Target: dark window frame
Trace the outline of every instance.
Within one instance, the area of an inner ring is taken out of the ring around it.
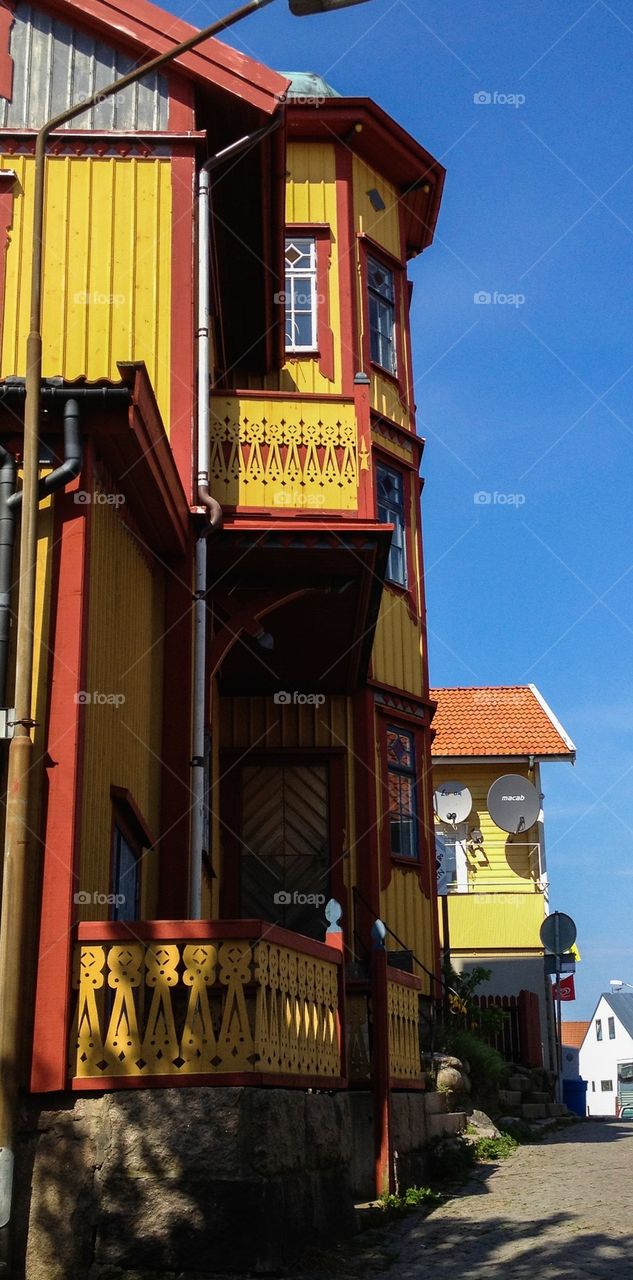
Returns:
[[[386,462],[381,458],[377,458],[375,470],[377,519],[382,523],[394,525],[394,528],[385,577],[389,583],[406,591],[409,591],[409,535],[410,525],[407,519],[407,507],[410,507],[407,480],[403,470]],[[395,503],[390,505],[388,499],[381,502],[379,489],[381,472],[396,478],[400,487],[401,503],[400,510]],[[401,553],[403,577],[394,576],[391,572],[393,552]],[[381,519],[381,508],[390,514],[390,519]],[[400,545],[394,540],[399,529],[400,533]],[[400,523],[391,517],[395,514],[400,516]]]

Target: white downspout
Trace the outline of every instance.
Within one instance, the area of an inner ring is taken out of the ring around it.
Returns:
[[[540,763],[535,761],[534,768],[534,782],[541,802],[537,822],[539,849],[539,879],[542,886],[545,916],[549,913],[549,884],[546,853],[543,808],[541,799],[542,795]]]
[[[189,914],[192,919],[201,919],[202,905],[203,845],[205,826],[206,786],[205,751],[206,671],[206,637],[207,533],[206,529],[195,543],[195,576],[192,755],[191,769],[192,809],[189,881]],[[204,494],[209,498],[209,458],[210,454],[209,415],[210,364],[209,341],[210,260],[209,249],[209,173],[203,168],[199,175],[197,210],[198,258],[197,302],[197,467],[195,497],[199,502]],[[219,513],[217,523],[221,522],[221,510],[216,503]],[[212,524],[215,513],[211,511]]]

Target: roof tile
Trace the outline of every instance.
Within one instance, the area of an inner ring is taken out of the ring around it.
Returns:
[[[430,698],[438,703],[433,722],[435,737],[431,751],[434,757],[521,757],[530,756],[575,759],[575,747],[535,687],[534,685],[522,686],[439,688],[430,689]]]

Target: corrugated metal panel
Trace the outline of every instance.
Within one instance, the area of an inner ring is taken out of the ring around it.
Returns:
[[[380,682],[411,693],[422,695],[422,677],[421,634],[419,624],[413,621],[409,614],[406,601],[387,587],[383,594],[372,656],[372,671],[374,678]]]
[[[170,419],[171,296],[171,235],[172,201],[171,168],[169,159],[111,158],[75,158],[50,156],[47,165],[46,219],[47,226],[43,320],[43,374],[51,376],[119,379],[117,361],[145,360],[166,426]],[[5,157],[1,164],[16,169],[18,180],[6,264],[1,376],[25,375],[29,290],[23,286],[29,278],[34,162],[30,157]]]
[[[91,700],[84,708],[85,726],[80,885],[86,892],[110,893],[112,810],[110,791],[112,785],[128,789],[153,834],[159,834],[160,819],[163,647],[155,638],[163,633],[163,580],[160,572],[150,567],[136,540],[110,503],[93,502],[91,517],[90,566],[91,579],[86,690]],[[143,910],[153,917],[156,909],[158,854],[148,853],[143,862]],[[108,905],[91,903],[82,908],[82,918],[108,918]],[[94,699],[94,695],[120,695],[126,700],[118,707]]]
[[[0,127],[39,128],[48,118],[91,96],[136,65],[132,57],[28,4],[17,3],[10,39],[10,52],[14,63],[13,100],[0,99]],[[165,131],[168,127],[169,104],[166,78],[154,73],[81,115],[65,126],[72,129]]]

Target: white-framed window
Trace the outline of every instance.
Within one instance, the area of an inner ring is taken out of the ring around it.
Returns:
[[[437,825],[435,829],[437,873],[437,890],[440,897],[451,893],[468,892],[468,866],[466,849],[467,835],[466,823],[460,823],[454,828],[446,824]]]
[[[613,1041],[616,1037],[615,1026],[615,1021],[614,1017],[608,1017],[608,1038]]]
[[[378,521],[394,525],[394,529],[390,549],[386,575],[389,580],[403,586],[407,584],[404,483],[402,473],[391,468],[380,464],[376,472]]]
[[[601,1019],[596,1019],[595,1022],[596,1041],[602,1041],[603,1037],[602,1023]]]
[[[317,262],[315,237],[286,237],[285,248],[285,347],[287,352],[311,352],[317,350]]]
[[[393,375],[397,375],[395,284],[394,273],[372,257],[367,258],[367,275],[370,345],[370,353],[372,361]]]
[[[601,1080],[601,1092],[613,1092],[613,1084],[612,1080]]]

